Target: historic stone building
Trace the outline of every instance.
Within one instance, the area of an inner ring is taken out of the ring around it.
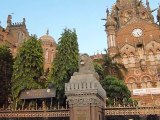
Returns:
[[[105,24],[107,36],[108,51],[111,56],[113,56],[120,53],[122,57],[115,60],[120,63],[123,63],[128,70],[127,74],[125,76],[125,82],[129,89],[131,90],[133,98],[137,99],[141,105],[149,105],[153,104],[156,105],[160,105],[160,79],[159,75],[160,71],[160,8],[158,9],[157,22],[154,22],[154,18],[152,14],[156,10],[151,10],[148,0],[146,0],[146,6],[142,1],[138,0],[117,0],[110,12],[107,8],[106,14],[107,12],[106,25]],[[147,94],[147,90],[151,90],[149,95]],[[134,92],[138,92],[135,95]]]
[[[29,38],[29,34],[27,29],[26,26],[25,22],[25,18],[24,17],[22,22],[12,23],[12,16],[10,15],[8,15],[7,22],[7,27],[5,28],[4,29],[1,25],[0,28],[0,44],[6,44],[10,49],[14,57],[15,57],[17,53],[17,49],[20,47],[23,42]],[[41,37],[40,36],[40,41],[42,41],[42,46],[44,54],[44,70],[50,69],[51,68],[51,64],[55,55],[56,51],[57,44],[56,43],[54,39],[54,38],[49,35],[49,31],[47,29],[47,33]]]
[[[13,56],[15,56],[17,51],[17,49],[21,44],[23,41],[29,37],[29,34],[27,30],[25,22],[25,18],[23,18],[23,22],[12,23],[12,16],[10,15],[8,15],[7,22],[7,26],[6,28],[2,28],[2,26],[0,26],[0,44],[5,44],[10,47],[11,51],[13,54]]]
[[[56,50],[57,45],[53,37],[49,35],[49,32],[48,29],[46,35],[44,35],[40,37],[40,41],[42,42],[42,45],[44,57],[44,64],[45,62],[44,67],[45,72],[46,70],[51,68],[51,65],[53,60],[55,56]]]
[[[1,25],[0,28],[0,44],[6,45],[10,48],[11,52],[13,55],[15,57],[18,51],[18,49],[22,44],[25,40],[29,39],[30,36],[29,35],[28,31],[26,27],[25,20],[25,18],[24,17],[22,22],[12,23],[12,16],[10,15],[8,15],[7,23],[7,27],[5,28],[4,29]],[[55,56],[56,51],[56,47],[57,45],[54,39],[54,38],[49,35],[49,31],[47,31],[47,34],[40,37],[40,41],[42,42],[42,46],[44,55],[44,70],[47,74],[48,73],[50,68],[51,68],[51,64]],[[1,94],[0,101],[0,107],[5,104],[5,101],[8,101],[7,93],[1,93],[2,91],[4,92],[4,87],[1,87],[0,89],[0,96]],[[8,81],[2,81],[1,79],[0,84],[0,85],[4,85],[8,84]],[[2,96],[5,95],[6,95],[6,97]]]

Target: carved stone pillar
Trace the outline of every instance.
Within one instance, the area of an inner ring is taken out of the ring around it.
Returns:
[[[104,90],[96,78],[94,74],[77,74],[73,76],[72,77],[70,81],[70,82],[65,85],[65,93],[67,97],[68,103],[69,101],[70,113],[70,120],[103,120],[104,116],[103,108],[105,107],[105,100],[106,94]]]
[[[105,107],[105,103],[106,93],[99,82],[99,77],[97,73],[95,72],[93,64],[91,59],[87,54],[83,54],[80,56],[79,65],[79,72],[74,73],[69,82],[65,84],[65,93],[67,97],[67,100],[69,104],[70,110],[70,120],[103,120],[104,116],[103,108]]]

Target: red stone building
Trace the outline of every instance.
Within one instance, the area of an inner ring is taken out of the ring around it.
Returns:
[[[106,25],[105,24],[107,36],[108,51],[111,56],[119,53],[123,56],[115,61],[123,63],[128,70],[127,74],[125,76],[125,82],[129,89],[131,90],[133,98],[137,99],[141,105],[160,105],[160,94],[155,94],[154,91],[159,92],[160,88],[160,79],[159,75],[160,71],[160,26],[158,22],[154,22],[154,18],[152,14],[153,11],[151,9],[148,0],[146,0],[146,5],[138,0],[117,0],[113,6],[110,12],[107,8],[106,14],[107,12]],[[139,95],[134,95],[139,89]],[[147,90],[151,90],[148,95]],[[159,9],[159,17],[160,15],[160,7]],[[160,22],[160,16],[158,20]]]
[[[5,44],[10,47],[12,53],[14,57],[15,57],[17,53],[17,49],[20,47],[23,42],[29,38],[29,34],[27,29],[26,26],[25,22],[25,18],[24,17],[22,22],[12,23],[12,16],[10,15],[8,15],[7,22],[7,27],[5,28],[4,29],[1,25],[0,28],[0,44]],[[56,50],[57,45],[54,39],[54,38],[49,35],[49,31],[47,31],[46,35],[43,35],[40,39],[42,42],[42,46],[44,54],[44,70],[50,69],[51,68],[51,64],[55,56]]]
[[[0,28],[0,45],[3,44],[9,46],[10,49],[14,57],[15,57],[18,51],[18,49],[24,41],[28,39],[30,37],[28,31],[26,27],[25,20],[25,18],[24,17],[22,22],[12,23],[12,16],[10,15],[8,15],[7,23],[7,27],[5,28],[4,29],[1,25]],[[51,68],[51,64],[55,56],[56,51],[56,47],[57,45],[53,37],[50,36],[48,31],[47,30],[47,34],[40,37],[40,41],[42,42],[42,46],[44,55],[44,71],[47,71]],[[7,94],[9,93],[4,93],[4,87],[0,87],[0,108],[6,103],[4,102],[9,100],[8,99]],[[8,81],[3,80],[0,80],[0,85],[2,86],[8,84]],[[4,96],[5,94],[5,98]]]
[[[46,35],[44,35],[40,37],[40,41],[42,42],[42,45],[44,57],[44,64],[45,62],[44,66],[45,71],[46,70],[51,68],[51,65],[55,56],[56,50],[57,45],[54,39],[54,38],[49,35],[49,32],[48,29]]]

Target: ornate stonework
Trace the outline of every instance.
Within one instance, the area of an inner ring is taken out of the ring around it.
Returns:
[[[73,73],[75,74],[71,77],[70,82],[65,84],[65,93],[67,97],[67,101],[69,102],[70,109],[71,107],[73,111],[71,113],[71,120],[80,120],[80,119],[77,114],[83,109],[86,112],[82,114],[81,115],[82,118],[88,120],[92,120],[92,117],[96,119],[94,120],[99,120],[99,116],[101,116],[100,120],[101,120],[103,115],[96,110],[102,111],[102,110],[105,106],[105,102],[106,94],[105,90],[104,90],[99,82],[99,78],[97,73],[95,72],[91,58],[86,54],[82,54],[81,56],[80,54],[79,67],[79,72]],[[90,116],[87,116],[88,115]]]
[[[14,57],[15,57],[18,51],[17,51],[18,49],[24,41],[28,39],[30,36],[26,26],[26,21],[24,17],[22,22],[20,22],[12,23],[12,16],[10,15],[8,15],[7,22],[7,27],[5,28],[4,29],[1,25],[0,28],[0,45],[3,44],[7,45],[10,49]],[[54,39],[54,38],[49,35],[49,32],[48,29],[46,35],[44,35],[40,37],[40,41],[42,42],[42,46],[44,55],[44,67],[45,71],[51,68],[51,64],[54,58],[56,53],[56,49],[57,45]]]
[[[112,56],[116,54],[120,53],[122,57],[117,60],[119,63],[123,63],[128,70],[128,72],[125,76],[125,82],[128,87],[132,91],[135,89],[156,88],[159,88],[160,74],[159,67],[160,69],[160,31],[159,27],[160,23],[159,24],[154,22],[153,17],[150,6],[148,1],[146,1],[146,7],[141,1],[137,0],[131,0],[127,1],[121,0],[117,0],[115,4],[113,6],[111,12],[108,11],[107,13],[106,30],[108,37],[107,36],[108,48],[109,54]],[[150,103],[146,103],[151,105],[152,101],[147,100],[149,97],[147,98],[146,96],[146,100],[143,100],[148,102]],[[141,98],[141,96],[136,96],[132,96],[137,99]],[[160,98],[156,96],[156,100],[160,100]],[[158,11],[158,14],[159,13],[160,9],[160,7]],[[159,14],[157,16],[158,19]]]

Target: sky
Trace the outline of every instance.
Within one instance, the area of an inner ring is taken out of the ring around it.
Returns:
[[[0,17],[1,25],[2,27],[6,27],[7,16],[10,14],[12,15],[12,22],[22,22],[22,18],[26,18],[26,25],[28,30],[30,34],[35,34],[39,37],[45,34],[46,34],[47,29],[49,29],[49,33],[55,40],[57,42],[65,28],[72,29],[70,30],[76,29],[76,32],[78,37],[78,41],[80,53],[88,53],[89,55],[93,55],[97,53],[104,53],[104,49],[107,49],[107,39],[104,26],[105,22],[105,21],[101,20],[101,19],[106,17],[106,12],[105,12],[107,8],[111,9],[112,5],[114,4],[116,0],[11,0],[1,0],[1,4]],[[154,9],[158,7],[158,3],[160,3],[160,0],[149,0],[151,8]],[[155,17],[157,12],[154,12]],[[145,4],[145,0],[141,0],[144,2]]]

